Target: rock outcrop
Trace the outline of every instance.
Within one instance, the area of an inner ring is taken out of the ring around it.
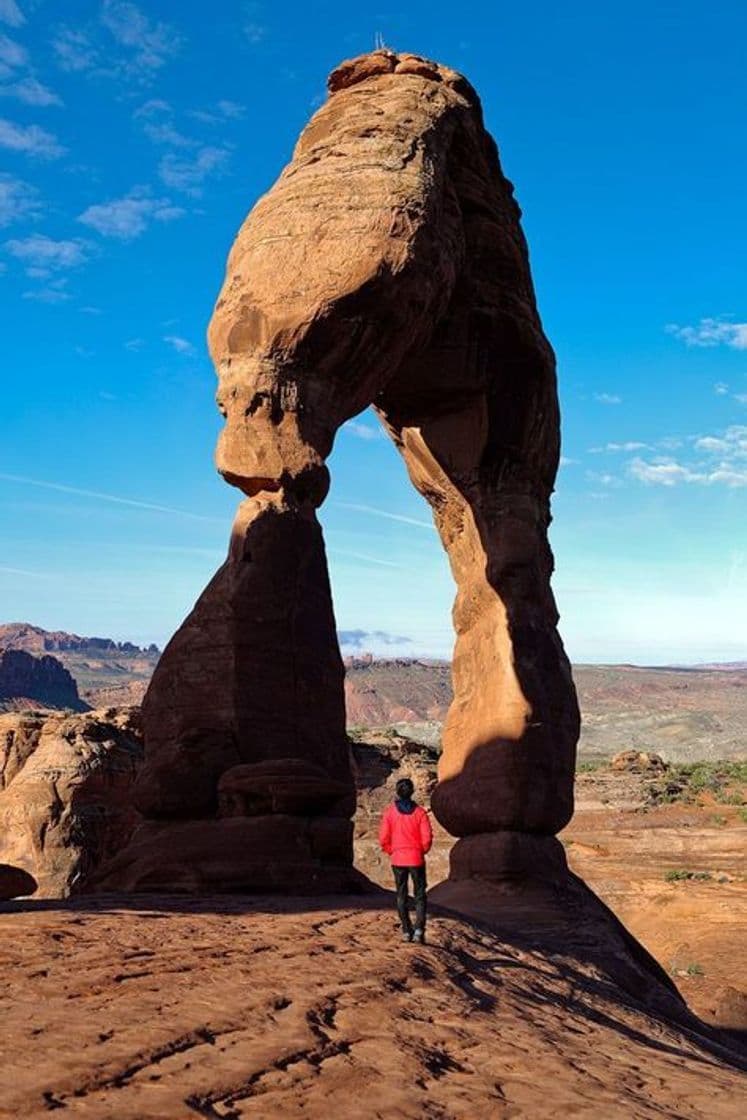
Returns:
[[[72,716],[48,712],[0,715],[0,859],[27,874],[38,884],[37,897],[63,897],[83,890],[101,862],[110,858],[129,838],[138,819],[130,801],[131,787],[142,756],[142,745],[135,713],[124,711],[99,711]]]
[[[89,706],[80,698],[74,678],[55,657],[47,655],[38,657],[18,649],[0,650],[0,709],[41,705],[45,707],[66,708],[75,711],[84,711]]]
[[[219,781],[231,768],[287,759],[313,764],[351,792],[333,805],[309,807],[305,822],[324,819],[342,836],[354,803],[344,724],[342,676],[322,538],[315,513],[330,485],[326,462],[339,426],[373,402],[413,481],[430,505],[456,581],[454,699],[446,724],[433,811],[459,842],[454,850],[454,874],[471,877],[558,864],[555,834],[571,816],[574,757],[580,722],[570,670],[556,627],[558,617],[550,587],[549,504],[559,456],[559,421],[553,353],[541,329],[513,187],[502,173],[495,144],[483,127],[479,98],[461,74],[416,56],[380,50],[339,66],[329,78],[329,97],[303,131],[290,164],[252,211],[237,236],[209,330],[210,349],[218,375],[218,404],[226,420],[215,455],[219,472],[245,494],[234,524],[228,558],[162,656],[143,704],[147,759],[136,789],[137,805],[162,835],[191,823],[211,849],[227,827],[219,815]],[[118,864],[129,886],[143,885],[134,850]],[[271,816],[235,818],[259,838],[271,825]],[[340,842],[333,854],[343,881],[353,853]],[[310,883],[319,863],[311,852]]]

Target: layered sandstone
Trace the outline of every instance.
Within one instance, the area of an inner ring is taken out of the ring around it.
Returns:
[[[455,873],[472,877],[494,867],[499,878],[514,856],[520,868],[558,864],[552,835],[570,819],[578,710],[549,582],[553,563],[547,540],[550,498],[558,462],[559,428],[554,359],[537,314],[520,214],[471,85],[457,72],[413,55],[381,50],[341,65],[329,78],[330,96],[301,134],[292,161],[247,217],[235,241],[208,335],[218,378],[218,405],[226,420],[215,455],[221,475],[245,494],[234,526],[228,558],[164,653],[143,705],[147,763],[137,785],[136,804],[163,837],[191,825],[190,862],[201,840],[210,851],[227,839],[219,810],[219,782],[232,768],[285,759],[312,764],[353,793],[344,730],[342,675],[322,539],[315,513],[329,489],[326,459],[339,426],[372,403],[402,455],[413,483],[429,502],[456,581],[454,700],[447,719],[434,810],[448,831],[465,839],[455,850]],[[293,818],[309,823],[320,818],[339,824],[333,862],[343,871],[353,857],[342,837],[354,802],[346,796]],[[125,852],[109,885],[154,885],[147,859]],[[245,810],[243,826],[256,839],[279,823]],[[315,881],[319,856],[299,841],[297,853]]]

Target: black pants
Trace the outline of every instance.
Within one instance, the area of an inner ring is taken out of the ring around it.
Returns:
[[[396,866],[392,868],[395,880],[397,896],[397,908],[403,932],[412,932],[412,925],[410,919],[408,907],[408,876],[412,876],[416,911],[415,928],[425,931],[426,913],[426,870],[424,865],[412,867],[400,867]]]

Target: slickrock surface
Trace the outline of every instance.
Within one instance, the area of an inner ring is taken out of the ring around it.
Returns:
[[[39,896],[60,897],[84,888],[99,863],[114,854],[129,836],[138,816],[130,804],[131,787],[143,752],[137,726],[136,710],[103,710],[74,715],[48,712],[0,715],[0,860],[25,870],[37,882]]]
[[[192,1117],[220,1118],[339,1117],[351,1120],[489,1117],[552,1120],[564,1115],[584,1118],[726,1120],[743,1116],[745,1080],[734,1054],[690,1027],[677,1026],[625,996],[584,955],[482,930],[453,917],[433,916],[427,948],[399,944],[390,901],[306,900],[297,905],[272,899],[128,899],[120,897],[50,907],[11,903],[0,908],[3,1088],[0,1117],[46,1117],[52,1109],[93,1120],[188,1120]]]

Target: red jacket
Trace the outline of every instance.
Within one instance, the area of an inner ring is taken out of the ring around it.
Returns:
[[[390,855],[392,866],[408,867],[423,866],[425,854],[430,850],[433,838],[432,828],[427,814],[422,807],[416,806],[411,813],[401,812],[395,802],[384,811],[379,832],[379,840],[382,850]]]

